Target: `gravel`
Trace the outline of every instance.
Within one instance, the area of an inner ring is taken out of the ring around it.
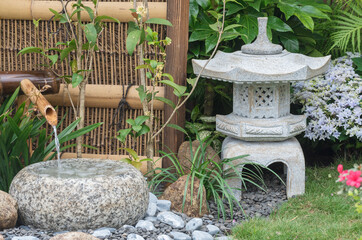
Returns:
[[[250,217],[267,217],[284,202],[287,200],[286,195],[286,187],[273,175],[266,173],[264,176],[264,180],[268,190],[265,192],[254,186],[247,183],[247,191],[243,193],[241,202],[240,203],[244,210],[234,209],[233,219],[231,217],[230,210],[225,203],[227,217],[224,219],[218,217],[216,205],[212,202],[209,202],[210,214],[202,216],[202,225],[197,231],[209,232],[210,226],[207,225],[215,226],[220,229],[220,232],[213,236],[214,238],[223,237],[231,232],[231,228],[242,221],[246,218],[243,211]],[[143,237],[145,239],[157,239],[158,236],[165,235],[172,237],[171,232],[176,232],[183,233],[191,237],[194,233],[191,231],[187,231],[185,226],[181,228],[174,228],[167,224],[162,222],[154,218],[152,222],[156,230],[151,231],[140,228],[136,228],[129,226],[125,226],[119,229],[109,228],[105,228],[90,230],[80,230],[80,231],[91,234],[95,232],[99,234],[99,230],[109,230],[102,232],[107,232],[107,237],[101,239],[116,240],[127,240],[128,235],[132,234],[136,234]],[[63,232],[54,232],[21,225],[15,228],[0,231],[0,234],[4,236],[5,240],[11,240],[26,236],[31,237],[36,237],[32,239],[47,240],[56,235]],[[194,218],[185,215],[185,214],[172,211],[175,214],[181,217],[184,222],[187,223]]]

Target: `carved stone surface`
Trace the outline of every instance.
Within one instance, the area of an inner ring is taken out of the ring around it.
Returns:
[[[305,130],[306,126],[306,117],[303,115],[289,115],[285,117],[266,119],[255,119],[242,117],[234,114],[227,115],[216,115],[216,129],[220,132],[232,137],[243,140],[248,141],[282,141],[297,135],[301,133]]]
[[[144,217],[148,206],[149,196],[146,182],[142,174],[131,165],[120,161],[88,159],[62,159],[62,169],[59,173],[56,161],[49,161],[33,164],[23,169],[17,174],[12,183],[9,192],[18,202],[20,218],[23,224],[43,229],[58,230],[95,229],[104,226],[108,227],[119,228],[125,224],[134,225],[139,219]]]
[[[304,194],[305,190],[305,165],[303,152],[299,143],[294,137],[285,141],[277,142],[248,142],[228,137],[223,141],[222,154],[222,158],[231,158],[246,154],[250,154],[247,157],[236,160],[234,160],[235,164],[244,163],[257,163],[266,166],[276,162],[282,162],[287,168],[287,197],[289,198],[296,195]],[[242,188],[242,182],[238,179],[229,179],[228,184],[233,188]],[[233,192],[237,199],[241,201],[241,192],[235,189]],[[242,172],[242,169],[238,170]]]

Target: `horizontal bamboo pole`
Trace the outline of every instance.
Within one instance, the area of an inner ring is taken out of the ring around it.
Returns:
[[[118,155],[98,154],[89,154],[83,153],[82,156],[84,158],[100,159],[104,159],[119,160],[123,158],[127,158],[129,156],[127,155]],[[77,157],[76,153],[71,153],[65,152],[61,154],[61,159],[64,159],[77,158]],[[162,166],[162,161],[157,159],[159,159],[159,157],[154,157],[154,162],[155,164],[154,169],[159,167],[160,169]],[[147,172],[147,166],[146,161],[142,162],[142,163],[140,171],[144,174],[148,173]],[[140,156],[140,159],[144,159],[147,157],[145,156]]]
[[[9,19],[28,20],[37,19],[48,20],[54,15],[49,10],[49,7],[59,12],[61,11],[62,5],[60,1],[14,0],[0,0],[0,19]],[[105,15],[118,19],[121,22],[133,21],[130,9],[134,7],[132,2],[99,2],[98,11],[98,16]],[[148,2],[150,18],[161,18],[166,19],[167,3],[161,2]],[[77,1],[71,1],[66,8],[69,14],[72,10],[72,5]],[[82,16],[82,21],[90,21],[88,14],[84,13]],[[93,2],[83,2],[84,6],[94,7]]]
[[[58,124],[57,114],[55,110],[34,85],[30,80],[26,79],[25,79],[21,81],[20,85],[22,90],[26,96],[30,99],[32,103],[36,105],[37,108],[46,119],[50,125],[55,126]]]
[[[117,108],[121,99],[123,95],[123,86],[115,85],[103,85],[87,84],[86,88],[85,101],[85,106],[88,107],[111,108]],[[64,84],[60,84],[60,90],[58,94],[50,94],[45,96],[48,101],[54,106],[72,106],[66,89]],[[139,86],[132,86],[129,90],[126,100],[132,109],[142,109],[142,105],[136,89]],[[79,90],[78,88],[73,88],[69,85],[69,92],[75,105],[78,102]],[[154,110],[164,110],[164,103],[160,101],[155,101],[154,106]],[[164,87],[156,87],[156,91],[160,92],[156,95],[164,98]],[[128,86],[125,86],[125,93]]]

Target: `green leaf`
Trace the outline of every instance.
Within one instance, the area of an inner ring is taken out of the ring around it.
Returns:
[[[187,78],[187,82],[193,87],[195,85],[197,78]]]
[[[218,34],[214,34],[212,35],[208,38],[205,41],[205,48],[206,48],[205,52],[207,53],[214,49],[217,43],[218,39]]]
[[[39,23],[41,19],[42,18],[37,19],[39,20],[33,19],[33,23],[37,29],[39,27]]]
[[[83,6],[83,7],[87,12],[91,20],[92,22],[94,18],[94,13],[93,9],[87,6]]]
[[[127,37],[126,42],[126,48],[129,55],[132,55],[134,50],[137,45],[137,44],[140,40],[142,32],[141,30],[135,30],[131,32],[130,32]]]
[[[269,16],[268,19],[268,25],[270,28],[279,32],[293,32],[292,28],[287,24],[283,22],[280,18],[273,16]]]
[[[245,15],[241,16],[239,23],[245,27],[240,29],[241,37],[246,44],[251,43],[256,37],[258,33],[258,25],[257,18],[253,16],[249,15]]]
[[[142,127],[138,132],[137,130],[136,137],[138,137],[147,133],[151,130],[150,129],[147,125],[142,125]]]
[[[135,132],[137,132],[141,130],[142,128],[142,126],[137,125],[133,125],[132,128]]]
[[[160,82],[165,84],[173,88],[174,90],[174,94],[178,97],[182,97],[186,90],[186,87],[184,86],[179,85],[169,80],[161,80]]]
[[[72,87],[74,88],[78,86],[83,80],[83,75],[75,73],[73,73],[72,78]]]
[[[313,17],[317,18],[330,19],[327,15],[315,7],[314,6],[306,5],[308,6],[304,6],[300,8],[300,12],[301,11],[310,16]]]
[[[197,4],[203,8],[204,10],[208,9],[211,4],[211,1],[209,0],[196,0]]]
[[[260,10],[261,0],[255,0],[251,2],[248,2],[248,5],[255,9],[255,10],[259,12]]]
[[[133,130],[130,128],[128,129],[123,129],[117,132],[119,133],[118,137],[117,135],[116,138],[123,143],[125,142],[127,135]]]
[[[293,4],[283,3],[285,2],[279,2],[277,6],[285,15],[286,20],[288,20],[293,14],[294,16],[295,10],[297,7],[297,5]]]
[[[162,76],[167,77],[170,81],[174,82],[174,79],[172,75],[168,73],[163,73]]]
[[[156,68],[158,64],[157,61],[153,60],[150,61],[150,65],[154,70]]]
[[[96,22],[99,22],[103,20],[110,20],[115,22],[119,24],[121,22],[117,19],[109,16],[101,15],[103,16],[97,16],[95,19]]]
[[[240,24],[233,24],[226,26],[224,29],[224,31],[232,30],[236,28],[242,27],[242,25]]]
[[[95,27],[92,23],[88,23],[90,24],[86,24],[85,27],[84,32],[88,41],[91,43],[96,43],[97,39],[97,31]]]
[[[145,121],[149,119],[149,116],[141,115],[142,116],[138,116],[135,120],[135,124],[137,125],[140,125],[144,123]]]
[[[168,124],[167,127],[170,127],[182,132],[186,135],[188,136],[188,132],[187,134],[186,130],[179,126],[174,124]]]
[[[298,53],[299,51],[299,44],[298,39],[294,36],[296,35],[289,33],[284,34],[280,35],[280,40],[283,44],[285,49],[289,51],[289,52]]]
[[[139,159],[138,155],[133,149],[129,148],[122,148],[129,153],[133,158],[134,160],[138,160]]]
[[[169,26],[172,26],[172,23],[169,21],[165,19],[157,18],[150,18],[152,19],[147,19],[149,20],[145,21],[145,23],[150,24],[157,24]]]
[[[60,57],[60,61],[63,61],[69,54],[74,48],[72,47],[68,47],[64,49],[61,51]]]
[[[198,41],[207,39],[210,35],[214,33],[215,32],[210,29],[209,31],[193,31],[190,36],[189,41],[190,42]]]
[[[362,57],[357,57],[355,58],[351,58],[351,59],[356,66],[357,66],[356,70],[361,71],[362,71]]]
[[[154,99],[165,103],[172,107],[174,109],[176,107],[174,103],[172,103],[174,102],[166,98],[162,97],[156,97],[158,96],[154,97]]]
[[[42,52],[42,48],[36,47],[28,47],[24,48],[18,52],[18,56],[20,54],[24,55],[22,54],[33,53],[40,53]]]
[[[300,11],[297,11],[295,14],[295,15],[302,23],[306,28],[312,31],[314,30],[314,22],[312,18],[313,17],[311,17],[305,13]]]
[[[136,89],[138,92],[138,94],[140,98],[140,99],[142,103],[145,99],[147,95],[145,89],[146,88],[142,85],[141,85],[137,88]]]
[[[58,54],[54,54],[56,55],[47,55],[45,56],[51,60],[53,66],[57,61],[58,59]]]
[[[245,5],[241,5],[237,3],[231,2],[227,2],[226,5],[226,9],[228,9],[226,16],[232,15],[240,11],[241,10],[245,9],[246,7]]]
[[[132,126],[135,125],[135,121],[132,119],[127,119],[126,122],[130,125]]]

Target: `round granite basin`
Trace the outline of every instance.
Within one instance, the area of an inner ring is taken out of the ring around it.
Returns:
[[[131,165],[120,161],[87,159],[62,159],[60,171],[57,165],[57,161],[49,161],[33,164],[21,170],[16,176],[11,184],[9,192],[18,202],[20,219],[24,225],[31,225],[38,228],[52,230],[69,230],[92,229],[103,227],[110,227],[119,228],[125,224],[134,225],[139,219],[144,217],[148,204],[148,190],[146,181],[141,173]]]

